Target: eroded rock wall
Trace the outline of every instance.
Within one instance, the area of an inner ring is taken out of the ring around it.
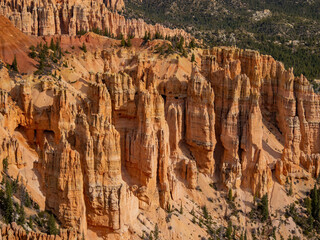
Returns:
[[[145,32],[149,32],[153,35],[158,31],[164,36],[182,35],[189,39],[191,36],[184,31],[179,29],[172,29],[166,28],[159,24],[153,25],[147,24],[141,19],[126,19],[121,15],[116,12],[122,9],[125,6],[123,0],[109,0],[105,1],[101,0],[86,0],[46,1],[42,0],[34,1],[24,1],[0,0],[0,14],[10,19],[13,24],[24,33],[31,35],[43,36],[59,34],[68,34],[72,36],[76,35],[80,31],[88,31],[99,28],[100,30],[116,37],[122,34],[125,36],[134,35],[132,36],[143,38]]]
[[[270,190],[275,178],[282,184],[288,176],[299,178],[317,177],[319,173],[319,97],[304,77],[294,77],[292,69],[286,70],[283,65],[272,58],[253,51],[230,48],[215,48],[208,50],[197,50],[197,62],[193,63],[176,55],[165,57],[156,54],[147,47],[133,47],[128,49],[115,47],[94,54],[94,59],[104,62],[103,73],[89,73],[72,82],[67,79],[59,80],[49,76],[16,81],[14,87],[0,90],[0,131],[4,132],[0,139],[0,157],[9,159],[9,163],[23,168],[24,159],[19,150],[19,144],[12,135],[16,131],[23,133],[29,144],[39,154],[39,160],[34,165],[41,175],[41,188],[46,198],[46,207],[57,216],[63,227],[76,229],[80,233],[85,233],[89,229],[106,233],[123,233],[136,218],[140,209],[151,210],[160,206],[165,209],[174,201],[179,201],[181,188],[195,189],[198,185],[198,174],[205,174],[227,188],[242,188],[260,196]],[[266,140],[266,129],[279,138],[276,142],[284,147],[281,157],[276,157],[274,145]],[[90,52],[84,58],[82,53],[71,58],[90,59]],[[3,73],[4,78],[8,77],[7,72]]]

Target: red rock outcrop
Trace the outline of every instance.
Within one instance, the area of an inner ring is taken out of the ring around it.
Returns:
[[[21,31],[14,27],[12,23],[6,18],[0,14],[0,58],[5,62],[9,64],[13,62],[15,56],[18,63],[18,70],[21,72],[31,72],[37,69],[35,67],[38,62],[28,57],[28,48],[32,45],[36,45],[36,40],[25,35],[21,33]]]
[[[273,183],[273,175],[282,184],[288,176],[302,178],[319,176],[319,98],[304,77],[294,77],[292,69],[286,70],[283,65],[272,58],[253,51],[234,48],[215,48],[208,50],[194,50],[197,55],[197,62],[193,63],[177,54],[166,56],[154,53],[154,47],[162,41],[134,45],[130,48],[121,48],[118,41],[96,36],[99,46],[92,47],[89,42],[93,39],[92,34],[81,38],[61,37],[62,47],[68,47],[68,41],[80,46],[85,41],[88,45],[88,53],[69,47],[72,54],[63,56],[70,67],[61,67],[62,79],[51,76],[28,76],[12,79],[1,64],[0,79],[7,79],[0,86],[0,152],[2,158],[8,157],[10,165],[24,166],[24,158],[19,151],[19,142],[13,135],[17,131],[23,134],[31,148],[38,154],[39,158],[33,165],[41,175],[40,186],[45,198],[45,207],[55,214],[64,228],[75,228],[78,234],[86,234],[89,229],[104,237],[115,233],[121,236],[130,229],[140,211],[152,211],[160,206],[165,209],[173,202],[180,201],[184,193],[197,188],[199,175],[214,179],[226,188],[242,188],[260,196],[269,191]],[[284,147],[282,156],[277,154],[276,144]],[[276,142],[268,142],[266,135],[270,131]]]
[[[282,63],[275,61],[272,57],[261,55],[256,52],[229,48],[214,48],[203,57],[202,71],[210,80],[215,90],[215,108],[218,121],[216,129],[221,133],[221,139],[223,150],[223,154],[221,158],[221,168],[225,179],[229,179],[236,185],[250,186],[253,192],[266,192],[271,181],[271,170],[275,169],[278,180],[283,183],[286,176],[305,177],[310,173],[314,176],[318,176],[318,150],[314,143],[318,141],[318,124],[316,107],[320,97],[313,92],[311,85],[304,77],[294,77],[292,69],[286,70]],[[275,164],[266,162],[264,155],[269,150],[265,149],[262,138],[263,132],[263,120],[270,122],[276,126],[283,137],[284,149],[282,159]],[[300,164],[305,168],[299,168]]]
[[[89,31],[98,28],[116,37],[122,34],[125,36],[131,35],[142,38],[146,32],[150,32],[153,36],[156,32],[160,32],[163,36],[167,36],[181,35],[187,38],[192,38],[185,31],[178,29],[172,29],[166,28],[159,24],[153,25],[147,24],[141,19],[126,19],[114,10],[121,10],[124,6],[123,0],[110,0],[106,1],[100,0],[96,1],[90,0],[85,0],[77,1],[73,0],[59,1],[46,1],[42,0],[34,2],[29,0],[23,1],[0,0],[0,14],[6,17],[19,29],[23,32],[29,35],[45,36],[59,34],[68,34],[73,36],[82,31]]]

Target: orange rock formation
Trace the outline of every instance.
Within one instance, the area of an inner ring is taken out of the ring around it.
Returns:
[[[166,57],[153,53],[154,46],[164,41],[152,41],[141,47],[137,40],[132,48],[121,48],[118,41],[95,36],[100,41],[99,45],[90,45],[93,34],[89,34],[80,39],[63,36],[61,40],[63,47],[67,41],[75,41],[80,47],[83,41],[87,41],[89,52],[85,53],[66,47],[73,54],[64,56],[69,66],[61,70],[62,80],[49,76],[26,76],[22,78],[10,77],[6,68],[1,63],[0,72],[0,146],[0,159],[8,157],[10,165],[24,168],[26,159],[22,154],[22,142],[16,137],[19,132],[39,157],[32,164],[39,174],[40,189],[45,199],[45,207],[56,215],[64,228],[75,229],[81,235],[93,230],[99,236],[117,235],[126,239],[140,211],[152,211],[159,206],[165,209],[172,203],[182,198],[184,189],[193,189],[197,187],[199,173],[208,176],[227,188],[243,189],[260,196],[268,192],[274,183],[273,174],[281,184],[288,175],[295,178],[310,178],[319,176],[319,96],[314,93],[306,78],[294,76],[292,69],[286,70],[283,65],[269,56],[262,55],[255,51],[219,47],[208,50],[195,49],[196,63],[175,54]],[[266,133],[275,136],[272,142],[266,138]]]
[[[172,29],[166,28],[159,24],[153,25],[147,24],[141,19],[126,19],[114,10],[121,10],[124,6],[123,0],[109,0],[105,1],[101,0],[86,0],[46,1],[42,0],[36,1],[24,1],[0,0],[0,14],[10,19],[15,26],[23,32],[29,35],[45,36],[59,34],[68,34],[72,36],[76,35],[80,31],[89,31],[98,28],[103,31],[107,30],[109,34],[113,34],[115,37],[122,33],[125,36],[131,35],[142,38],[146,32],[150,32],[153,36],[157,31],[164,36],[182,35],[189,39],[191,36],[184,31],[179,29]]]

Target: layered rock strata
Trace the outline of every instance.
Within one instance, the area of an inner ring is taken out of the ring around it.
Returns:
[[[0,0],[0,14],[10,19],[13,24],[23,32],[29,35],[43,36],[59,34],[68,34],[72,36],[76,35],[79,31],[89,31],[97,28],[107,33],[116,37],[122,34],[125,36],[133,36],[142,38],[146,32],[150,32],[153,36],[157,31],[164,36],[182,35],[189,39],[191,36],[184,31],[179,29],[172,29],[166,28],[159,24],[153,25],[147,24],[141,19],[126,19],[114,10],[121,10],[124,6],[123,0],[110,0],[106,1],[100,0],[96,1],[92,0],[85,0],[77,1],[73,0],[57,1],[56,0],[50,1],[39,0],[37,1],[22,1]]]
[[[194,49],[197,61],[193,64],[187,59],[174,54],[166,57],[154,53],[152,49],[163,41],[150,42],[142,47],[122,48],[115,40],[114,44],[109,48],[86,53],[70,49],[73,55],[64,59],[73,68],[81,70],[81,74],[74,72],[68,75],[69,68],[62,69],[62,79],[49,76],[16,78],[14,84],[3,87],[0,92],[0,129],[3,133],[0,139],[0,157],[9,159],[9,164],[24,167],[24,158],[19,151],[19,142],[13,135],[17,132],[23,134],[31,148],[37,152],[39,159],[33,164],[41,176],[40,183],[45,199],[46,208],[54,213],[65,228],[73,228],[84,234],[91,230],[103,235],[114,233],[123,236],[134,222],[140,210],[151,211],[159,206],[165,209],[173,202],[179,201],[183,194],[181,190],[190,191],[198,187],[198,174],[207,175],[226,188],[242,188],[260,196],[270,190],[274,180],[273,176],[282,184],[287,177],[300,178],[318,177],[319,171],[319,97],[304,77],[294,77],[292,69],[286,70],[282,64],[271,57],[262,55],[254,51],[231,48],[215,48],[208,50]],[[4,79],[11,79],[3,66],[0,70]],[[267,140],[266,133],[278,137],[272,142]],[[91,65],[98,65],[95,72],[90,70]],[[276,144],[285,149],[276,149]]]

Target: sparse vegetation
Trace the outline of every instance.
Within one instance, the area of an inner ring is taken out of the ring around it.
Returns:
[[[87,53],[87,48],[85,43],[83,43],[82,47],[79,48],[85,53]]]
[[[17,225],[18,224],[23,226],[25,223],[25,216],[26,218],[24,207],[22,201],[21,202],[19,210],[19,217],[17,221]]]
[[[56,235],[59,234],[59,230],[57,229],[55,220],[53,215],[51,214],[50,214],[47,225],[48,229],[48,234],[52,235]]]
[[[30,49],[29,56],[37,61],[38,61],[38,70],[34,73],[37,74],[49,74],[52,68],[56,68],[54,67],[62,64],[61,59],[63,55],[61,46],[60,45],[60,41],[57,39],[55,42],[53,38],[52,38],[50,42],[50,46],[45,42],[44,44],[40,43],[36,46],[32,46],[28,49]]]
[[[8,158],[4,158],[3,161],[3,171],[6,172],[7,172],[8,168],[8,164],[9,166],[8,162]]]
[[[233,195],[231,187],[228,192],[228,201],[232,202],[233,200]]]
[[[319,39],[320,23],[320,12],[315,10],[320,8],[320,3],[316,1],[309,2],[300,0],[294,1],[260,1],[254,0],[232,1],[217,1],[201,0],[194,2],[188,2],[180,0],[171,0],[167,2],[156,0],[145,1],[135,0],[125,0],[126,8],[124,14],[129,18],[142,18],[149,23],[160,23],[172,28],[181,28],[190,33],[199,39],[203,39],[206,44],[210,46],[216,46],[225,45],[230,46],[235,45],[241,48],[258,49],[261,53],[271,55],[276,59],[283,62],[286,67],[293,67],[296,75],[304,74],[309,80],[320,79],[320,69],[316,66],[320,66],[320,43]],[[254,17],[261,15],[264,10],[270,10],[270,14],[260,17]],[[194,47],[193,42],[189,44],[190,48]]]
[[[18,65],[16,55],[14,55],[14,57],[13,61],[11,65],[11,69],[14,71],[18,72]]]
[[[195,61],[195,57],[194,53],[192,53],[191,60],[191,62],[194,62]]]
[[[258,206],[259,211],[260,209],[261,217],[261,221],[263,221],[263,222],[267,220],[269,216],[269,210],[268,195],[266,194],[262,197],[261,202]]]

